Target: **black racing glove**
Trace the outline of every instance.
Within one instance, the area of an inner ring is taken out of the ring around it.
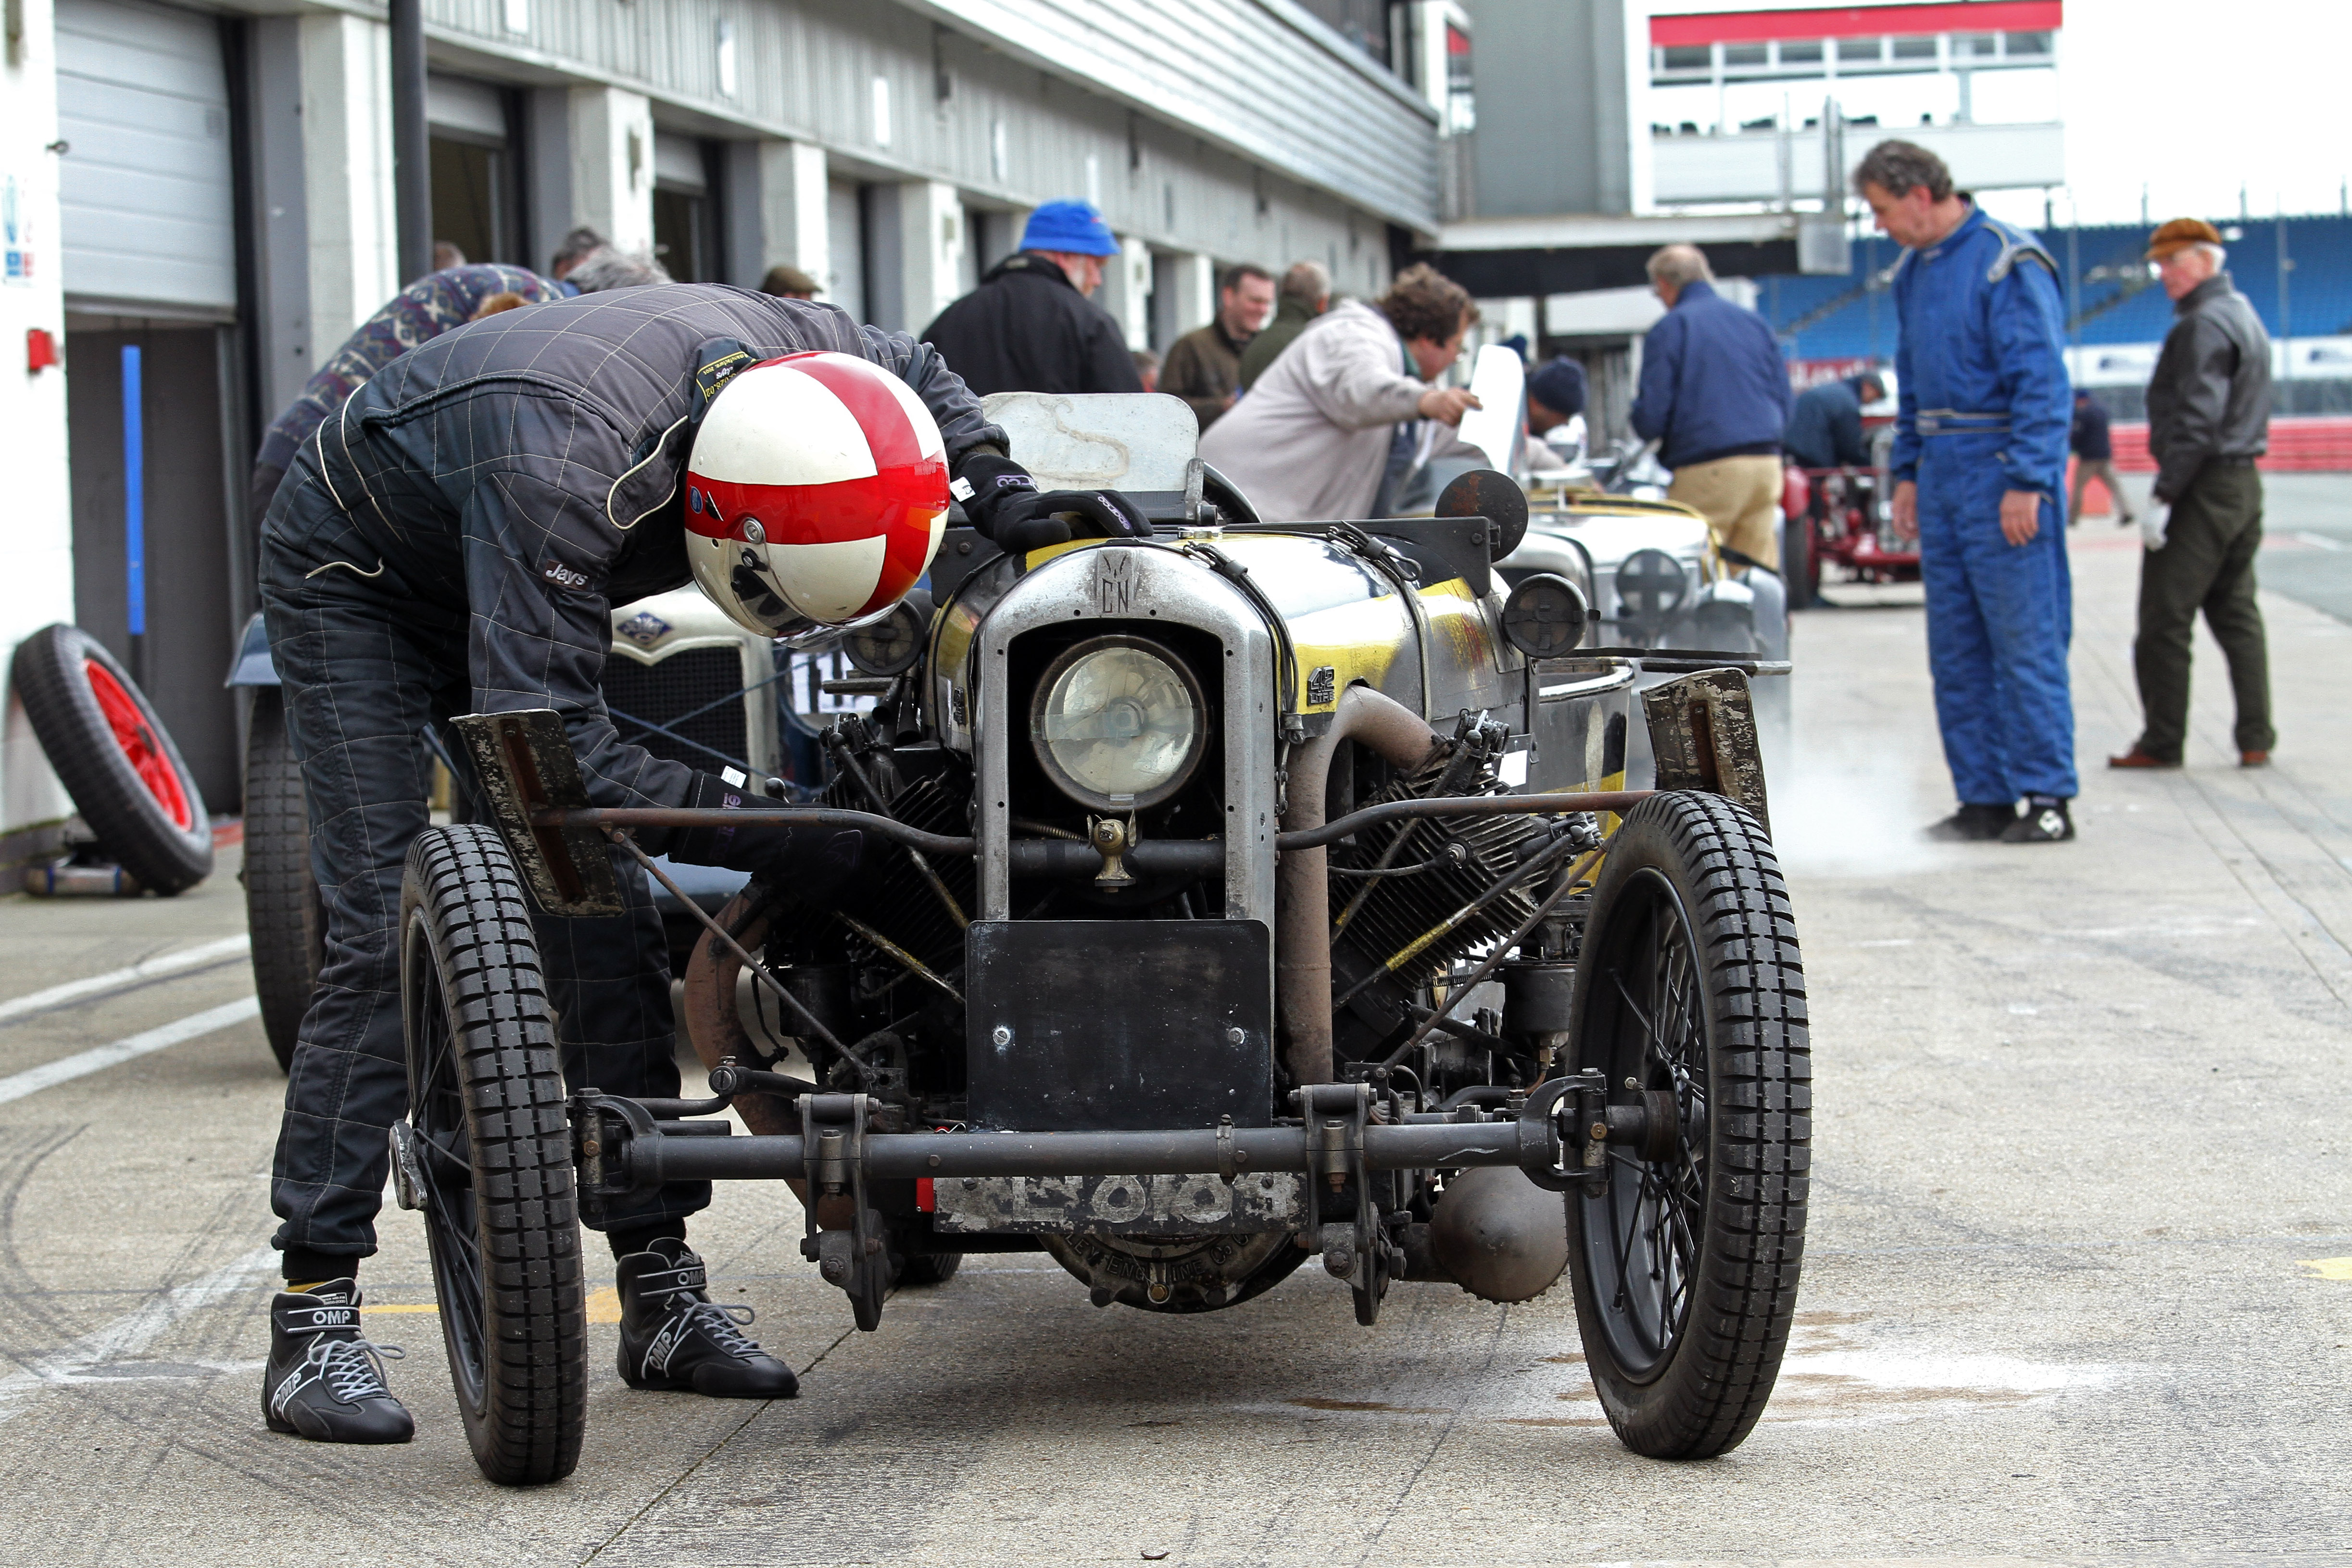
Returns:
[[[823,904],[858,874],[864,858],[865,834],[857,830],[824,827],[811,823],[788,826],[763,824],[675,829],[664,852],[679,863],[719,866],[746,872],[780,886],[805,903]],[[738,810],[774,805],[714,775],[697,773],[693,789],[685,804],[695,809]]]
[[[962,459],[950,489],[976,529],[1008,553],[1018,554],[1066,541],[1080,533],[1107,538],[1151,538],[1151,525],[1131,500],[1114,490],[1039,492],[1029,472],[1010,459],[987,450],[974,450]]]

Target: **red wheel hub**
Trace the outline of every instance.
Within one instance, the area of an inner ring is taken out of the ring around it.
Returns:
[[[163,748],[145,711],[126,687],[103,664],[89,659],[84,665],[87,679],[117,744],[145,788],[173,823],[184,831],[191,829],[193,818],[187,796],[176,768]]]

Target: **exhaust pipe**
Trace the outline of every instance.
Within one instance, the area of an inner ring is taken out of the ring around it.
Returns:
[[[1331,1082],[1335,1071],[1328,850],[1318,848],[1285,853],[1277,875],[1276,988],[1278,1010],[1288,1039],[1285,1060],[1296,1085]],[[1288,766],[1288,809],[1280,821],[1285,832],[1321,827],[1327,820],[1330,772],[1340,746],[1350,739],[1364,744],[1396,768],[1410,773],[1424,765],[1442,739],[1420,716],[1380,692],[1357,685],[1341,695],[1329,730],[1293,750]]]
[[[736,1011],[737,980],[741,963],[706,929],[693,950],[684,978],[682,1020],[695,1051],[707,1070],[731,1057],[747,1066],[758,1063],[748,1033]],[[753,1134],[778,1135],[802,1132],[799,1115],[789,1112],[784,1102],[768,1094],[744,1094],[733,1103]],[[772,915],[765,912],[738,928],[749,911],[749,891],[736,895],[715,918],[748,949],[754,949],[765,938]]]

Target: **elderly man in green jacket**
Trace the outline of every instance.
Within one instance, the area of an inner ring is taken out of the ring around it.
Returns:
[[[1246,392],[1310,322],[1330,308],[1331,277],[1321,263],[1304,259],[1286,270],[1277,293],[1276,316],[1244,350],[1239,365],[1239,386]]]

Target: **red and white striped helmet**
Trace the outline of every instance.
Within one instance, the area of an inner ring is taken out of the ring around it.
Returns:
[[[942,438],[932,416],[905,382],[877,364],[838,352],[814,350],[762,361],[738,371],[716,393],[699,427],[687,468],[686,546],[697,585],[736,622],[778,638],[854,622],[896,605],[924,574],[942,536],[950,498]]]

